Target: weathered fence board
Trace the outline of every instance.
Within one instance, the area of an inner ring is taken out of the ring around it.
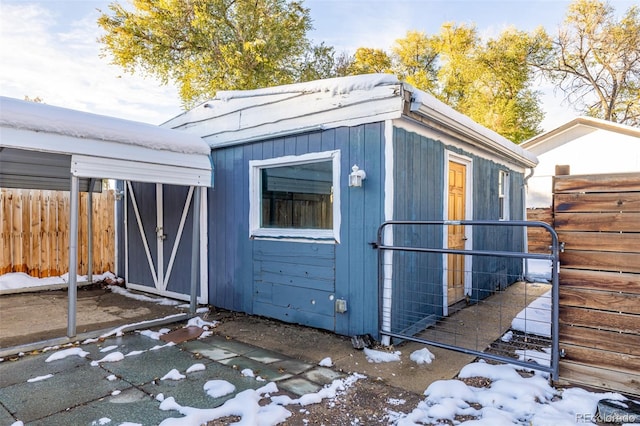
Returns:
[[[593,348],[618,352],[625,354],[640,354],[640,335],[634,334],[622,334],[618,332],[561,324],[559,327],[559,334],[560,340],[563,344],[586,345]]]
[[[609,212],[636,212],[640,211],[640,193],[630,192],[623,192],[619,193],[587,193],[557,194],[553,197],[556,211],[561,212],[592,212],[596,211]]]
[[[557,231],[580,231],[603,232],[637,232],[636,230],[640,229],[640,212],[622,213],[599,212],[565,213],[555,212],[554,217],[554,226]]]
[[[636,395],[638,394],[638,387],[640,383],[640,374],[634,374],[622,371],[605,369],[600,367],[587,366],[583,364],[564,361],[560,365],[560,377],[571,383],[579,383],[584,385],[606,389],[612,389],[612,387],[618,392]]]
[[[554,177],[553,225],[566,249],[560,256],[559,282],[560,286],[559,314],[560,347],[564,354],[560,364],[560,380],[604,388],[640,396],[640,173],[570,176]]]
[[[640,191],[640,173],[621,173],[619,174],[605,174],[583,175],[559,176],[555,176],[554,181],[554,194],[561,193],[578,193],[583,192],[596,193],[601,192],[605,193],[618,192],[636,192]]]
[[[640,273],[640,253],[623,253],[587,251],[567,251],[560,254],[560,261],[561,265],[567,268],[607,271]]]
[[[594,232],[580,232],[582,231],[571,232],[557,231],[558,239],[565,243],[565,250],[609,251],[614,252],[620,252],[625,251],[635,253],[640,253],[640,236],[632,233]]]
[[[549,253],[551,244],[551,237],[549,233],[546,229],[539,227],[528,227],[527,230],[528,248],[530,253]],[[536,208],[527,210],[527,220],[532,221],[543,222],[553,226],[553,210],[550,208]]]
[[[624,312],[634,314],[640,314],[640,295],[636,295],[625,293],[619,293],[608,291],[599,291],[569,288],[563,286],[560,290],[559,298],[561,305],[566,306],[580,307],[605,311]],[[640,328],[640,323],[637,327]]]
[[[68,272],[69,222],[69,192],[41,190],[4,189],[0,190],[0,248],[2,255],[0,262],[0,275],[12,272],[24,272],[35,277],[57,276]],[[114,270],[115,244],[114,214],[115,198],[113,190],[93,194],[93,273],[100,273]],[[79,202],[78,273],[84,275],[88,272],[88,254],[87,193],[81,193]]]

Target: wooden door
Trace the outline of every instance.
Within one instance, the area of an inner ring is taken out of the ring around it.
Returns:
[[[464,220],[466,208],[466,165],[449,161],[448,194],[448,220]],[[451,305],[464,299],[465,260],[463,255],[448,254],[447,263],[448,267],[447,280],[447,295],[448,305]],[[466,240],[464,226],[460,225],[448,226],[448,248],[453,249],[464,249]]]

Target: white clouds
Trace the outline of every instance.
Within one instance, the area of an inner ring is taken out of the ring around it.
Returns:
[[[93,7],[76,20],[63,21],[64,11],[53,11],[48,5],[15,3],[7,3],[2,6],[0,33],[0,60],[3,65],[0,69],[0,94],[20,99],[39,96],[48,104],[117,117],[158,124],[180,113],[180,102],[175,88],[163,86],[155,81],[125,74],[117,67],[109,64],[107,58],[100,58],[100,46],[97,41],[100,31],[96,23],[98,13]],[[69,8],[88,5],[77,2],[66,2]]]

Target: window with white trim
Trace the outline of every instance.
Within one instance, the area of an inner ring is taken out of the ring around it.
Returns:
[[[499,220],[510,220],[509,203],[509,172],[500,169],[499,174],[498,190],[499,212]]]
[[[339,191],[340,151],[328,151],[319,153],[312,153],[296,156],[288,156],[265,160],[250,160],[250,237],[285,238],[338,241],[340,221]]]

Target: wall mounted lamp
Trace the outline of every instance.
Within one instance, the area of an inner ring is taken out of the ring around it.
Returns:
[[[352,171],[349,175],[349,186],[352,187],[361,187],[362,185],[362,181],[367,178],[366,177],[366,173],[364,170],[360,170],[358,166],[354,164],[352,167]]]

